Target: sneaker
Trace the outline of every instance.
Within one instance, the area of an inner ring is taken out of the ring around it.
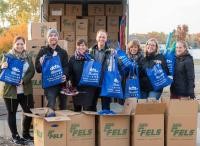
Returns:
[[[27,141],[33,141],[35,139],[29,134],[25,134],[24,136],[23,134],[23,139],[25,139]]]
[[[26,143],[25,139],[21,138],[18,134],[14,136],[13,136],[11,140],[12,143],[19,145],[26,145]]]
[[[78,94],[79,93],[76,88],[72,87],[72,85],[70,81],[68,81],[66,85],[66,87],[62,88],[62,91],[61,89],[60,93],[65,95],[74,96]]]

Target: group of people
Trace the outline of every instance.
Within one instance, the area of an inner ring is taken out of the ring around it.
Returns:
[[[110,110],[111,98],[104,97],[100,97],[101,87],[82,86],[78,85],[82,75],[86,54],[90,54],[93,59],[102,63],[102,67],[101,71],[102,73],[108,68],[110,56],[116,51],[106,44],[108,35],[105,30],[98,30],[96,37],[96,45],[90,48],[88,48],[87,42],[83,39],[78,40],[76,43],[76,49],[74,55],[70,57],[68,62],[68,55],[66,51],[58,45],[59,33],[54,29],[50,29],[47,34],[47,39],[48,43],[46,47],[41,48],[35,60],[35,69],[31,58],[28,53],[25,47],[25,39],[22,37],[16,37],[14,40],[12,49],[7,54],[11,54],[17,58],[25,60],[24,62],[22,80],[19,86],[14,86],[6,83],[3,92],[4,99],[8,113],[8,123],[12,136],[12,141],[17,144],[24,144],[28,140],[33,140],[33,137],[28,133],[31,125],[31,117],[24,116],[23,125],[22,137],[19,136],[16,124],[16,114],[18,105],[20,104],[24,112],[31,113],[30,109],[33,108],[34,103],[33,98],[33,89],[31,81],[34,75],[36,69],[37,73],[41,73],[45,55],[50,54],[53,56],[59,56],[63,70],[63,75],[62,77],[63,83],[43,89],[48,102],[47,106],[54,111],[56,108],[56,98],[59,97],[59,107],[62,111],[66,109],[67,100],[66,89],[66,82],[70,81],[72,85],[79,93],[73,96],[74,111],[80,112],[82,110],[93,111],[97,111],[96,107],[98,98],[101,98],[102,110]],[[136,40],[131,40],[127,45],[127,54],[130,60],[136,62],[138,66],[141,95],[140,99],[146,99],[150,97],[154,97],[158,100],[162,94],[162,90],[155,91],[146,73],[146,68],[150,68],[157,63],[161,64],[163,70],[169,75],[169,70],[164,55],[159,52],[159,45],[156,39],[152,38],[146,42],[144,50],[141,49],[140,41]],[[184,41],[178,41],[176,44],[176,55],[175,68],[173,78],[173,82],[170,89],[172,99],[187,98],[195,98],[194,89],[194,79],[195,79],[193,58],[189,53],[187,43]],[[2,57],[1,66],[1,70],[8,67],[5,57]],[[103,75],[100,80],[100,83],[103,79]]]

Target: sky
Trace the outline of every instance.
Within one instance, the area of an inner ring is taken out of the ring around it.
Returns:
[[[180,24],[187,24],[189,28],[189,33],[196,33],[200,32],[200,0],[129,0],[129,32],[130,34],[135,33],[145,33],[154,31],[167,33],[171,31],[175,28]]]

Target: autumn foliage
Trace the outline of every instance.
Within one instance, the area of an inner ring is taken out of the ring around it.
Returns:
[[[2,53],[4,51],[8,51],[12,46],[12,44],[14,37],[19,35],[25,37],[27,40],[27,24],[23,23],[25,24],[16,25],[12,26],[5,31],[0,36],[1,43],[0,44],[0,53]]]

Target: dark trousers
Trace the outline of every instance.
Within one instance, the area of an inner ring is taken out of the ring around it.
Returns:
[[[93,109],[95,108],[92,106],[86,106],[78,105],[74,104],[74,111],[77,112],[81,112],[82,110],[85,111],[97,111]]]
[[[110,110],[111,97],[110,99],[110,97],[100,97],[101,90],[101,88],[98,88],[96,92],[95,97],[96,97],[93,103],[93,107],[92,105],[93,109],[92,111],[97,111],[96,107],[97,103],[99,97],[101,98],[102,110]]]
[[[63,94],[60,94],[61,89],[61,85],[56,85],[58,86],[53,86],[45,89],[44,91],[48,102],[47,107],[48,107],[54,110],[56,109],[56,97],[60,98],[59,99],[59,109],[62,110],[66,110],[67,108],[67,96]]]
[[[23,112],[27,113],[31,113],[30,109],[33,108],[34,105],[33,100],[33,96],[31,95],[26,96],[23,94],[18,94],[17,97],[17,99],[14,99],[4,98],[5,103],[8,113],[8,124],[12,134],[12,136],[16,136],[14,135],[18,134],[16,120],[16,116],[18,105],[20,104],[23,110]],[[32,118],[30,117],[24,116],[23,121],[23,133],[21,134],[25,135],[29,134],[29,130],[31,125]]]

